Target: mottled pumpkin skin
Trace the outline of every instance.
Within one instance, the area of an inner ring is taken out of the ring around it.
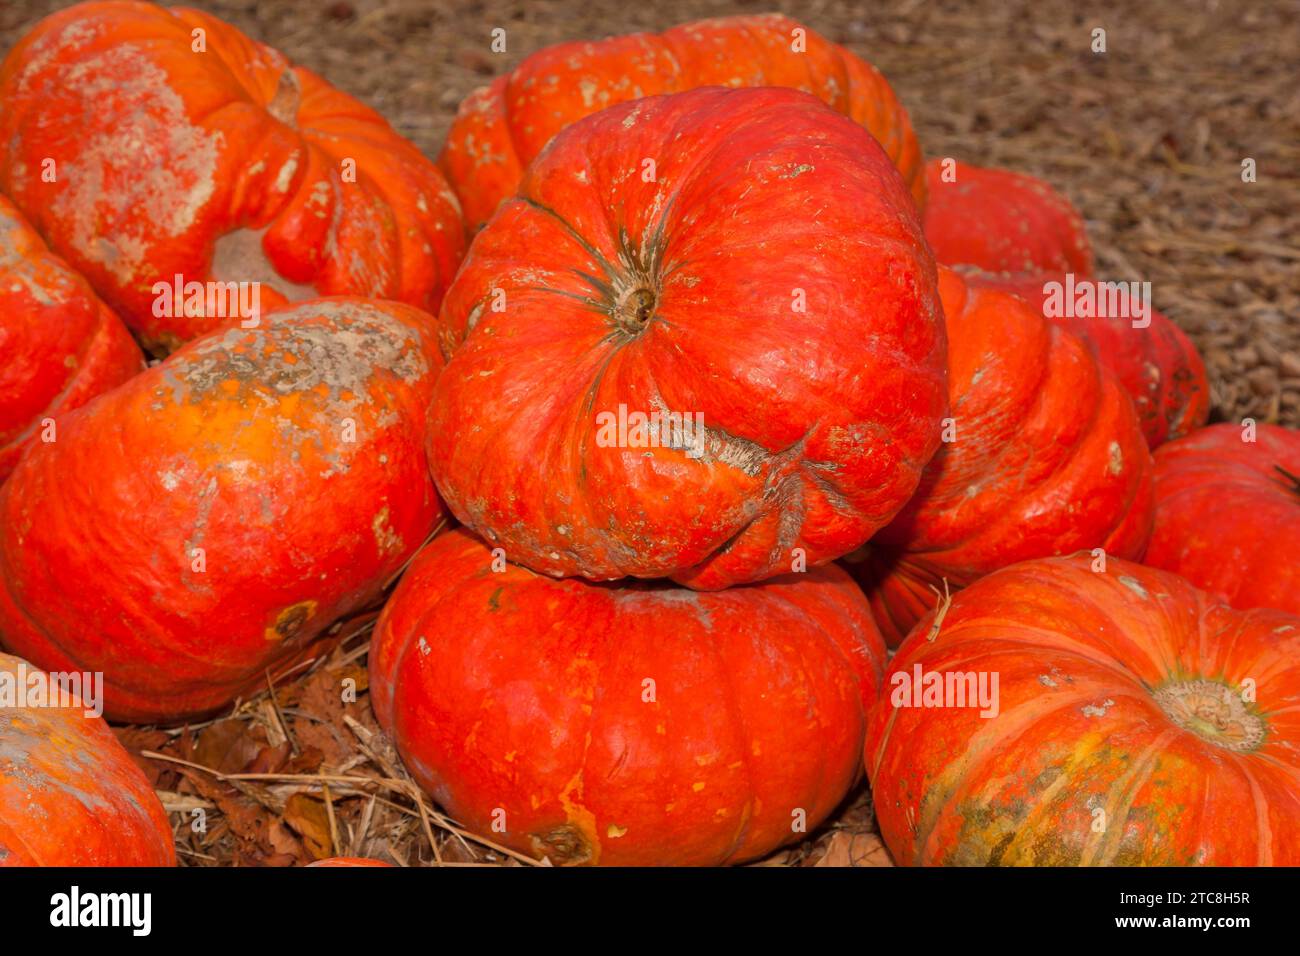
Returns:
[[[1210,391],[1204,363],[1195,346],[1176,324],[1152,307],[1149,326],[1134,329],[1131,318],[1103,316],[1046,316],[1087,342],[1103,365],[1113,371],[1134,402],[1149,446],[1153,449],[1165,441],[1181,437],[1204,425],[1210,412]],[[1065,273],[1033,275],[992,275],[973,271],[966,276],[970,282],[1015,293],[1047,314],[1048,283],[1065,283]]]
[[[945,312],[949,347],[949,390],[956,440],[944,443],[924,470],[918,490],[895,520],[844,562],[866,591],[889,644],[896,646],[945,590],[965,586],[985,574],[1018,561],[1096,548],[1123,558],[1140,558],[1153,521],[1152,462],[1129,397],[1077,338],[1047,322],[1018,297],[995,290],[968,286],[958,274],[941,266],[939,288]]]
[[[784,89],[732,90],[712,88],[616,106],[565,128],[531,168],[520,189],[476,239],[439,315],[444,351],[450,358],[431,411],[430,464],[442,494],[458,518],[534,571],[599,579],[669,576],[696,589],[715,589],[823,563],[859,546],[903,505],[936,446],[946,402],[943,329],[932,264],[903,184],[869,133],[806,94]],[[620,409],[702,415],[701,446],[666,435],[659,447],[619,447],[597,424]],[[655,161],[655,182],[643,182],[644,160]]]
[[[0,706],[0,867],[41,866],[175,866],[175,852],[168,817],[141,770],[134,764],[102,718],[85,715],[86,707]],[[0,652],[0,670],[9,682],[19,680],[21,660]],[[25,672],[29,677],[39,670],[30,664]]]
[[[1300,710],[1300,618],[1273,610],[1235,611],[1173,574],[1114,559],[1095,572],[1090,554],[1025,562],[987,576],[955,597],[933,642],[926,639],[932,619],[923,620],[894,657],[869,725],[866,762],[883,839],[901,865],[1296,865],[1300,860]],[[998,674],[998,716],[983,719],[978,708],[895,706],[896,674],[914,674],[919,663],[923,673]]]
[[[660,582],[602,586],[575,579],[554,580],[501,561],[475,536],[461,529],[437,537],[415,558],[377,622],[370,653],[371,699],[380,723],[393,737],[411,774],[458,822],[509,847],[563,864],[638,865],[713,865],[754,859],[803,835],[792,828],[801,819],[810,831],[833,810],[859,775],[864,709],[874,699],[885,651],[866,604],[848,576],[833,566],[721,592],[699,593]]]
[[[145,368],[141,351],[117,316],[96,297],[86,282],[50,251],[12,204],[0,195],[0,483],[6,478],[25,449],[40,437],[43,419],[54,419],[56,440],[59,416],[123,382]]]
[[[177,721],[218,710],[242,692],[266,686],[266,671],[286,668],[310,653],[333,620],[370,602],[431,531],[441,510],[423,455],[425,413],[440,360],[422,332],[428,317],[402,304],[340,298],[303,303],[268,314],[259,330],[224,330],[194,342],[113,392],[64,418],[57,443],[34,446],[0,491],[0,638],[7,647],[50,670],[103,670],[108,716],[136,722]]]
[[[1300,615],[1300,432],[1273,425],[1256,425],[1255,442],[1243,442],[1243,427],[1227,423],[1210,426],[1160,447],[1155,454],[1156,521],[1145,563],[1181,574],[1197,586],[1220,597],[1236,608],[1273,607]]]
[[[1030,175],[934,158],[924,165],[927,197],[923,220],[925,235],[938,261],[947,265],[968,265],[993,273],[1030,273],[1070,271],[1087,275],[1093,270],[1093,256],[1082,216],[1070,201],[1047,183]]]
[[[153,347],[170,347],[228,322],[217,316],[154,316],[154,284],[181,275],[188,281],[262,281],[263,307],[322,295],[355,294],[401,300],[434,313],[463,253],[464,234],[455,197],[440,172],[375,112],[222,21],[198,11],[126,1],[76,5],[44,19],[13,48],[0,70],[0,184],[60,255],[86,276],[109,304]],[[43,181],[45,159],[55,161],[56,182]],[[207,50],[195,53],[195,31],[201,31]]]
[[[530,55],[512,72],[473,92],[462,104],[438,162],[460,198],[469,227],[476,230],[488,221],[501,202],[515,193],[527,166],[562,128],[607,107],[650,95],[677,93],[705,86],[746,87],[771,86],[799,89],[813,95],[866,128],[877,139],[905,179],[918,205],[925,203],[925,182],[920,148],[904,108],[883,76],[870,64],[787,17],[773,14],[717,18],[684,24],[660,34],[637,33],[600,40],[557,44]],[[806,45],[800,52],[793,47],[800,36]]]

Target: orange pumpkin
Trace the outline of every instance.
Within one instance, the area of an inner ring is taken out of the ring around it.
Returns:
[[[105,723],[93,713],[93,695],[60,690],[49,675],[18,658],[0,653],[0,867],[31,866],[175,866],[174,842],[167,815],[145,777]],[[31,698],[39,687],[44,697]]]
[[[227,24],[197,10],[131,2],[96,2],[70,7],[43,20],[12,49],[0,70],[0,185],[58,252],[87,277],[100,294],[151,347],[170,347],[229,322],[236,308],[219,297],[227,286],[212,286],[213,298],[186,296],[185,307],[164,297],[179,275],[184,283],[246,283],[245,308],[257,288],[262,308],[319,295],[354,294],[396,299],[434,312],[463,252],[464,235],[455,198],[439,171],[375,112]]]
[[[56,443],[35,445],[0,490],[0,642],[47,669],[103,671],[107,713],[116,719],[144,722],[177,721],[218,710],[240,694],[266,687],[267,671],[281,671],[312,654],[334,620],[368,604],[426,538],[441,512],[423,452],[426,412],[440,360],[422,332],[429,317],[406,305],[342,298],[301,303],[269,314],[261,329],[220,331],[193,342],[108,395],[64,418]]]
[[[891,524],[845,562],[868,594],[885,637],[895,646],[948,588],[959,588],[998,568],[1026,559],[1097,548],[1124,558],[1140,558],[1153,522],[1152,462],[1130,400],[1111,374],[1102,369],[1081,341],[1046,321],[1017,296],[966,284],[957,272],[940,267],[939,289],[946,316],[952,433],[923,471],[918,490]]]
[[[469,228],[478,230],[492,215],[501,201],[515,193],[525,169],[561,128],[609,106],[650,95],[680,92],[709,85],[736,87],[781,86],[807,91],[871,131],[901,174],[918,204],[924,204],[925,186],[920,148],[906,113],[886,80],[872,65],[785,16],[772,14],[725,17],[688,23],[659,34],[636,33],[593,42],[563,43],[532,54],[509,74],[470,94],[461,106],[439,161],[460,198]]]
[[[143,354],[117,316],[94,295],[87,283],[49,250],[12,204],[0,195],[0,482],[7,478],[22,453],[53,423],[51,439],[56,440],[59,417],[123,382],[143,369]]]
[[[865,756],[881,833],[896,861],[903,865],[1123,865],[1296,866],[1300,855],[1300,618],[1272,610],[1235,611],[1175,575],[1112,558],[1103,569],[1087,554],[1025,562],[986,576],[955,597],[941,619],[928,616],[894,656],[870,724]]]
[[[429,465],[455,516],[534,571],[592,578],[667,577],[706,591],[831,561],[860,546],[902,507],[937,445],[946,402],[943,329],[931,258],[902,182],[867,132],[807,94],[781,88],[727,89],[713,87],[616,105],[565,128],[529,170],[520,190],[476,238],[438,317],[447,368],[438,381],[431,416]]]
[[[1044,181],[1025,174],[994,168],[984,168],[946,158],[933,158],[924,166],[927,198],[923,219],[925,234],[938,262],[948,265],[967,265],[992,273],[1029,273],[1071,271],[1086,275],[1092,273],[1093,256],[1082,216],[1069,200]]]
[[[811,830],[833,810],[859,775],[864,709],[874,698],[885,650],[861,595],[847,575],[833,565],[726,591],[695,592],[662,582],[601,585],[574,578],[555,580],[507,563],[470,533],[458,530],[436,538],[414,559],[376,625],[370,653],[371,702],[416,780],[463,825],[521,852],[564,864],[639,865],[711,865],[755,859]]]

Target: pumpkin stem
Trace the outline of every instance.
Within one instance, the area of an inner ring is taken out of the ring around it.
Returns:
[[[635,334],[640,332],[654,316],[656,301],[655,292],[644,286],[635,286],[622,295],[615,304],[612,314],[617,325],[624,331]]]
[[[1220,681],[1204,680],[1184,680],[1167,683],[1154,691],[1155,700],[1176,724],[1204,739],[1226,749],[1241,752],[1256,750],[1264,742],[1267,726],[1262,718],[1248,709],[1239,691]]]

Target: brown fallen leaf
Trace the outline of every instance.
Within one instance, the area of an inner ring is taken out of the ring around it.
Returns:
[[[825,854],[813,865],[817,867],[891,867],[895,866],[878,834],[871,832],[851,832],[847,830],[839,830],[834,833],[826,846]]]
[[[314,859],[322,859],[334,855],[328,812],[324,801],[304,793],[300,792],[292,795],[286,802],[283,818],[285,824],[301,836],[308,851]]]

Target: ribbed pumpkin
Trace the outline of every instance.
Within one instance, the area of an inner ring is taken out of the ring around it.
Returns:
[[[1001,169],[983,168],[947,158],[933,158],[924,166],[927,198],[923,220],[925,235],[938,261],[948,265],[968,265],[993,273],[1030,273],[1071,271],[1086,275],[1092,273],[1093,257],[1083,218],[1070,201],[1045,182],[1032,176]]]
[[[144,369],[143,355],[119,318],[94,295],[87,283],[49,250],[12,204],[0,195],[0,483],[9,475],[23,451],[46,430],[45,419],[53,420],[52,440],[57,440],[58,419],[64,414]]]
[[[1156,521],[1145,563],[1176,572],[1238,608],[1273,607],[1300,614],[1300,432],[1262,423],[1254,427],[1254,441],[1245,441],[1246,430],[1236,424],[1217,424],[1161,446],[1155,454]]]
[[[861,595],[846,574],[832,566],[720,592],[699,593],[660,582],[613,585],[551,579],[504,562],[473,535],[461,529],[438,537],[415,558],[377,623],[370,651],[371,701],[415,779],[462,824],[510,847],[561,864],[640,865],[714,865],[755,859],[811,830],[833,810],[859,775],[864,709],[874,698],[885,649]]]
[[[1026,562],[989,575],[955,597],[931,642],[929,617],[920,624],[893,659],[870,723],[866,758],[880,830],[896,861],[904,865],[1297,865],[1300,855],[1300,618],[1273,610],[1236,611],[1217,602],[1177,575],[1114,559],[1097,571],[1089,554]],[[996,707],[963,706],[983,675],[987,692],[997,676]]]
[[[447,364],[431,411],[430,462],[439,489],[458,518],[534,571],[599,579],[669,576],[694,588],[715,589],[826,562],[859,546],[903,505],[939,441],[939,421],[946,407],[943,330],[933,270],[912,202],[870,134],[809,95],[786,89],[708,89],[618,105],[565,128],[530,169],[519,191],[478,236],[444,303],[440,319]]]
[[[596,41],[558,44],[530,55],[512,72],[473,92],[462,104],[439,161],[461,201],[469,228],[478,229],[490,218],[500,202],[514,194],[527,166],[562,128],[603,108],[650,95],[676,93],[704,86],[750,87],[765,86],[788,87],[806,91],[862,125],[878,140],[907,183],[918,204],[923,204],[925,183],[920,149],[905,111],[884,77],[870,64],[787,17],[772,14],[717,18],[685,24],[658,35],[638,33]]]
[[[168,348],[228,322],[228,315],[155,314],[156,282],[260,282],[263,307],[318,295],[355,294],[397,299],[434,312],[463,252],[464,234],[455,197],[440,172],[375,112],[222,21],[196,10],[130,2],[78,4],[43,20],[11,50],[0,71],[0,189],[12,197],[56,251],[71,263],[151,346]]]
[[[175,850],[167,815],[145,777],[113,735],[107,724],[75,696],[65,699],[49,675],[15,657],[0,653],[0,867],[33,866],[175,866]],[[29,699],[26,693],[43,687],[43,698]]]
[[[1173,322],[1151,306],[1148,326],[1135,328],[1133,318],[1123,315],[1062,315],[1048,305],[1058,297],[1057,288],[1061,289],[1062,302],[1067,285],[1065,273],[1014,276],[967,273],[967,281],[1016,293],[1043,312],[1046,317],[1074,333],[1090,345],[1101,363],[1113,371],[1134,402],[1149,446],[1153,449],[1166,440],[1181,437],[1204,425],[1209,415],[1210,393],[1204,364],[1195,346]],[[1118,296],[1120,313],[1133,311],[1125,291]],[[1075,279],[1076,286],[1080,280],[1095,281],[1081,275]]]
[[[1129,398],[1078,339],[1047,322],[1017,297],[992,289],[968,287],[958,274],[941,266],[939,287],[946,317],[949,348],[949,383],[953,433],[924,470],[917,492],[895,520],[845,563],[869,595],[883,634],[895,646],[945,590],[970,584],[982,575],[1021,560],[1101,547],[1119,557],[1140,558],[1152,525],[1152,463]]]
[[[299,304],[267,315],[261,329],[213,332],[62,421],[57,443],[35,445],[0,491],[0,641],[46,669],[103,671],[107,685],[106,713],[117,720],[175,721],[215,711],[240,694],[265,687],[268,670],[284,669],[313,652],[313,644],[337,618],[370,602],[430,533],[441,509],[422,453],[426,411],[440,359],[422,332],[429,318],[409,306],[340,297]]]

